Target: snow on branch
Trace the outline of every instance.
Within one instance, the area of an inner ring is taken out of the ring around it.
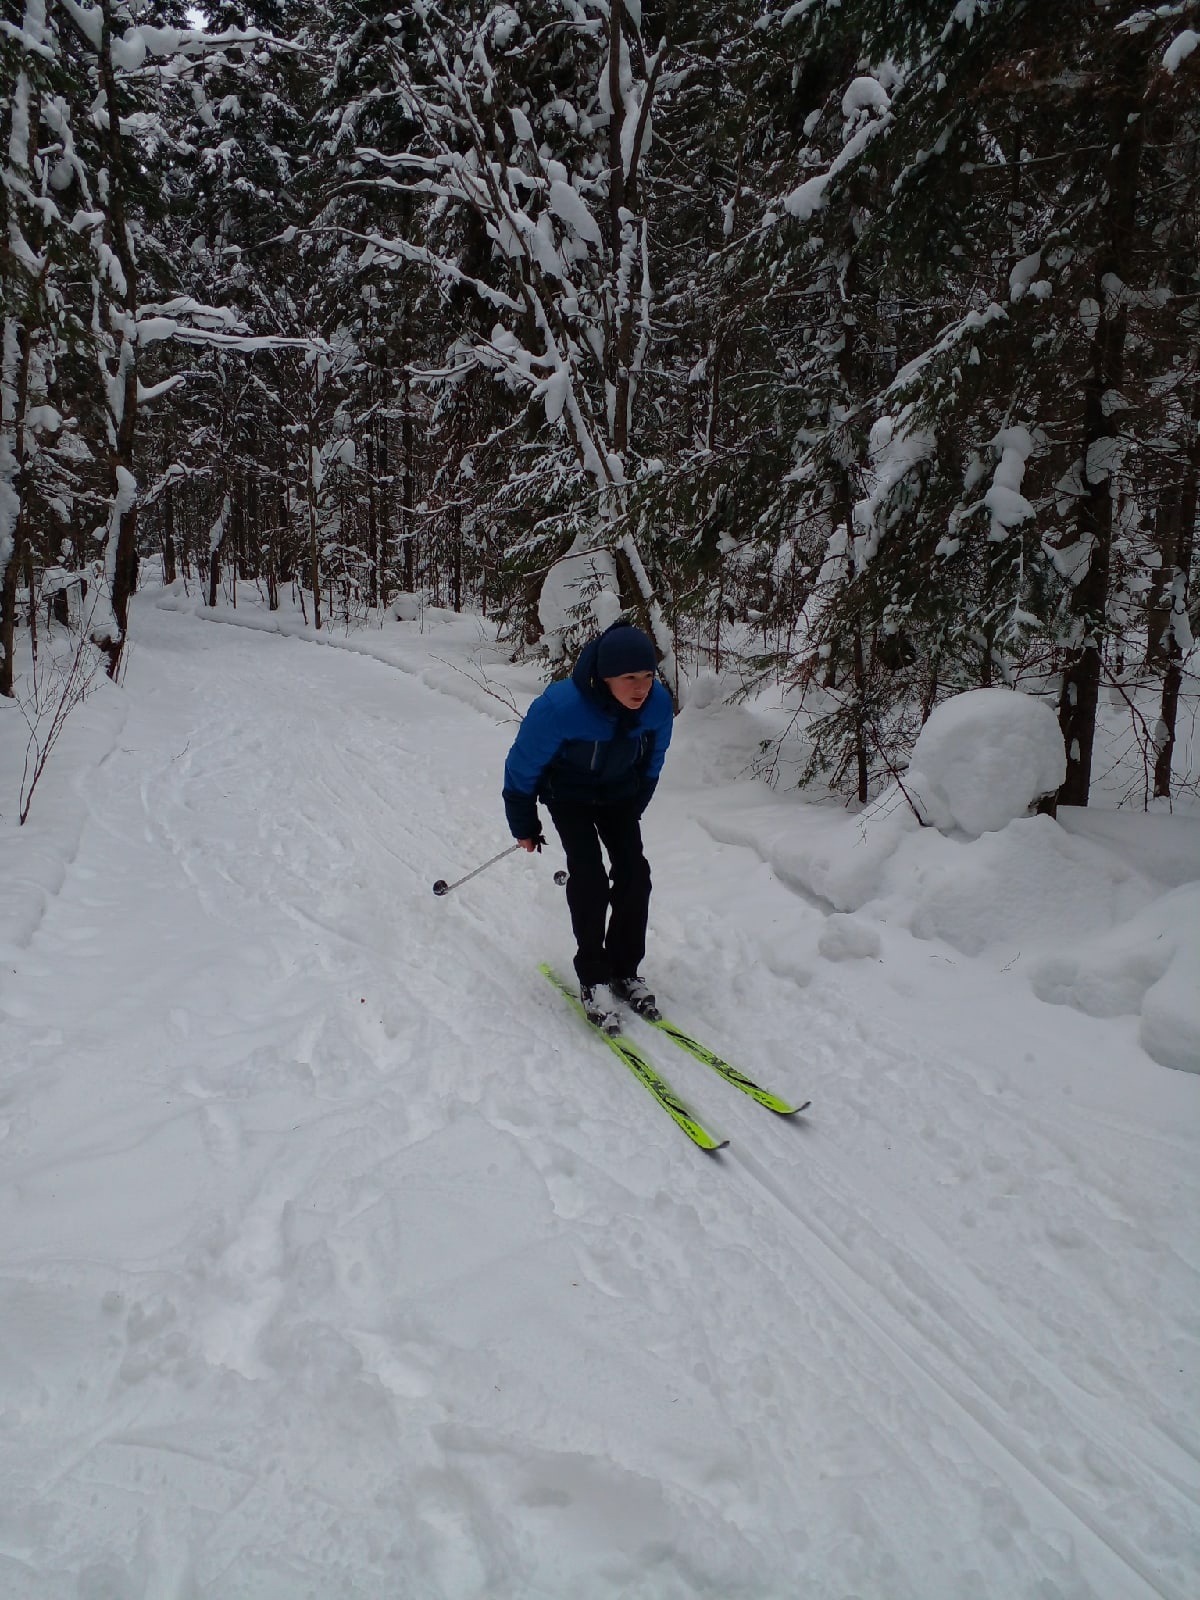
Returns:
[[[160,304],[147,304],[138,308],[136,324],[137,341],[142,345],[170,339],[195,345],[207,345],[249,352],[267,349],[291,348],[323,353],[329,350],[327,342],[318,338],[251,334],[242,319],[232,309],[204,304],[189,297],[181,296]],[[176,380],[169,380],[152,390],[140,391],[140,397],[151,398],[166,391]],[[195,318],[194,322],[181,321],[183,317]]]
[[[334,230],[316,229],[312,232],[336,231],[341,237],[360,241],[365,247],[358,263],[360,269],[371,265],[378,256],[390,256],[424,266],[434,274],[457,286],[468,288],[495,307],[515,311],[522,309],[512,297],[465,272],[453,261],[423,246],[417,246],[402,238],[386,238],[376,232],[362,233],[340,227]]]
[[[1169,74],[1177,73],[1182,63],[1200,44],[1200,35],[1195,30],[1185,29],[1177,36],[1164,54],[1162,65]]]
[[[852,83],[843,98],[843,112],[846,117],[849,135],[843,147],[826,170],[807,179],[783,198],[783,208],[791,216],[805,223],[823,207],[830,184],[844,171],[853,165],[876,137],[892,126],[893,119],[888,96],[876,79],[858,78]],[[861,121],[864,116],[872,120]]]
[[[984,311],[971,311],[944,330],[935,343],[900,369],[891,381],[885,393],[889,395],[899,395],[906,391],[923,373],[927,366],[953,350],[971,335],[981,331],[997,320],[1007,319],[1006,309],[993,301]]]
[[[110,48],[114,68],[125,73],[137,72],[149,57],[197,57],[222,52],[231,47],[264,45],[296,51],[303,48],[295,42],[256,28],[229,28],[220,32],[143,24],[132,24],[122,35],[111,35]],[[59,4],[71,19],[80,34],[97,54],[102,49],[104,18],[101,6],[81,4],[79,0],[57,0]]]
[[[896,416],[881,416],[874,425],[869,440],[870,464],[867,475],[870,486],[867,495],[855,503],[852,514],[855,531],[852,547],[856,572],[863,571],[878,551],[889,498],[904,478],[932,456],[936,448],[936,437],[930,430],[917,426],[914,405],[908,405]]]

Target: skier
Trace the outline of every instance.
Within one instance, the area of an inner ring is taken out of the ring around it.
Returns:
[[[543,801],[563,844],[569,874],[566,893],[577,947],[574,963],[582,1002],[590,1021],[610,1032],[619,1028],[616,1001],[653,1020],[659,1016],[654,996],[638,973],[644,954],[652,876],[642,846],[640,819],[654,793],[672,733],[673,708],[668,690],[656,679],[657,657],[652,640],[637,627],[617,622],[585,647],[570,678],[550,684],[529,708],[505,764],[503,796],[511,835],[528,851],[539,850],[544,842],[536,801]],[[606,874],[601,846],[609,853],[610,869]]]

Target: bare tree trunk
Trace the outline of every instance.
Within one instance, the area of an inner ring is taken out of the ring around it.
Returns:
[[[857,776],[857,797],[864,806],[869,798],[869,770],[866,741],[866,715],[867,679],[861,626],[856,621],[853,636],[853,677],[855,697],[854,729]]]
[[[373,428],[372,437],[376,454],[379,487],[376,496],[378,524],[378,603],[381,609],[386,609],[389,600],[390,544],[390,513],[392,496],[389,491],[389,419],[387,411],[390,385],[388,345],[386,339],[381,342],[380,376],[380,395],[383,407],[379,416],[377,430]]]
[[[865,805],[869,797],[869,768],[867,750],[867,664],[860,616],[855,615],[852,623],[851,662],[854,703],[853,722],[858,800]],[[860,324],[854,309],[859,290],[859,257],[852,247],[848,252],[843,282],[842,347],[839,359],[839,374],[844,395],[856,397],[859,388]],[[835,507],[839,523],[845,527],[847,536],[846,558],[849,582],[853,583],[853,485],[848,468],[842,467],[838,474]]]
[[[14,694],[17,587],[25,553],[28,524],[25,507],[26,493],[25,479],[28,450],[25,421],[28,410],[32,339],[27,321],[7,315],[0,330],[0,428],[6,436],[11,458],[8,487],[15,498],[15,514],[12,521],[7,562],[0,573],[0,695],[11,698]],[[31,92],[27,75],[20,73],[16,92],[26,95],[25,119],[28,129],[29,147],[23,154],[25,168],[31,172],[37,158],[37,140],[40,121],[36,98]],[[36,214],[31,220],[34,236],[29,243],[36,250],[41,248],[42,227]]]
[[[928,678],[922,694],[921,709],[921,725],[923,726],[929,719],[936,703],[939,686],[939,669],[938,658],[934,656]]]
[[[621,245],[621,224],[620,215],[625,203],[624,182],[624,166],[621,143],[624,103],[621,81],[621,5],[610,5],[607,73],[611,110],[608,126],[609,190],[609,214],[611,261],[614,280],[619,269]]]
[[[220,544],[211,548],[209,560],[207,604],[210,609],[215,609],[220,585],[221,575]]]
[[[1147,598],[1147,627],[1145,665],[1152,668],[1161,665],[1168,659],[1176,549],[1178,544],[1179,524],[1182,513],[1182,484],[1167,485],[1160,493],[1154,511],[1153,541],[1159,560]]]
[[[1200,382],[1193,387],[1190,438],[1185,475],[1177,503],[1175,520],[1176,538],[1174,550],[1164,553],[1164,564],[1169,554],[1173,573],[1170,589],[1170,615],[1163,629],[1163,645],[1167,660],[1162,689],[1159,724],[1156,733],[1156,756],[1154,772],[1154,798],[1170,798],[1179,700],[1183,678],[1182,665],[1184,650],[1176,628],[1170,625],[1176,617],[1186,620],[1188,609],[1188,586],[1194,552],[1196,518],[1200,503]]]
[[[1103,399],[1108,390],[1119,390],[1123,376],[1128,314],[1119,296],[1114,303],[1109,286],[1113,277],[1122,284],[1129,281],[1145,123],[1140,114],[1143,86],[1130,75],[1113,98],[1114,151],[1108,169],[1108,239],[1095,264],[1095,299],[1100,309],[1093,338],[1091,370],[1084,389],[1082,494],[1077,515],[1077,537],[1089,547],[1088,567],[1073,593],[1072,611],[1079,639],[1069,654],[1063,674],[1058,714],[1067,757],[1066,776],[1057,796],[1060,804],[1085,806],[1088,802],[1102,665],[1101,656],[1109,596],[1113,527],[1111,480],[1117,436],[1116,423],[1105,414]]]
[[[451,536],[451,600],[453,611],[461,613],[463,601],[463,520],[461,490],[458,472],[463,456],[464,422],[462,393],[455,400],[452,452],[455,477],[450,512]]]
[[[18,517],[12,549],[0,580],[0,694],[11,698],[14,693],[17,592],[23,536],[20,531],[22,524]]]
[[[416,534],[414,507],[416,493],[415,472],[415,437],[412,407],[411,374],[406,360],[403,370],[401,386],[402,420],[401,425],[402,471],[401,523],[404,550],[403,582],[405,592],[414,593],[416,588]]]
[[[27,596],[27,613],[32,659],[36,664],[38,656],[38,617],[37,599],[35,593],[35,569],[33,545],[26,539],[23,556],[23,567]]]
[[[271,503],[275,504],[275,522],[267,529],[262,555],[264,561],[269,610],[273,612],[279,609],[279,599],[278,504],[273,495],[268,500],[268,517]],[[260,542],[263,539],[260,518]]]
[[[621,88],[622,22],[630,16],[623,4],[609,6],[608,84],[612,107],[608,128],[609,187],[609,215],[614,323],[606,335],[605,368],[610,391],[612,450],[623,459],[629,447],[629,430],[634,381],[633,370],[637,298],[634,288],[634,262],[624,260],[628,231],[630,254],[635,247],[635,238],[646,225],[634,215],[638,206],[638,166],[645,135],[645,128],[663,56],[660,50],[645,85],[638,125],[630,142],[625,139],[626,103]],[[625,147],[629,149],[629,171],[625,167]]]
[[[15,474],[15,490],[17,498],[17,511],[11,535],[12,542],[7,561],[0,576],[0,694],[11,698],[14,693],[17,602],[18,583],[25,543],[25,520],[21,498],[20,471]]]
[[[221,552],[229,522],[231,511],[231,496],[225,494],[220,513],[209,534],[208,587],[208,605],[210,609],[215,608],[221,579]]]
[[[379,489],[377,469],[377,430],[380,419],[379,410],[383,387],[378,358],[385,345],[372,328],[372,301],[366,300],[364,350],[366,361],[366,385],[368,402],[371,408],[366,427],[365,450],[367,469],[366,497],[367,547],[367,604],[371,611],[377,610],[380,602],[381,583],[380,536],[378,510]]]
[[[169,483],[164,490],[163,523],[163,578],[165,586],[176,582],[177,574],[174,519],[173,488]]]
[[[368,575],[367,604],[373,610],[378,609],[381,589],[379,524],[377,509],[377,483],[375,438],[376,420],[373,416],[368,426],[366,439],[367,483],[367,551]]]
[[[233,503],[231,529],[232,533],[230,558],[231,574],[230,602],[233,609],[237,609],[238,585],[245,571],[245,485],[244,474],[239,474],[233,481]]]
[[[117,678],[128,629],[128,606],[137,584],[137,536],[138,506],[133,465],[137,415],[138,367],[135,329],[138,298],[136,266],[125,211],[125,156],[121,133],[121,113],[112,54],[113,26],[113,0],[100,0],[102,25],[97,68],[105,99],[104,138],[107,146],[109,183],[106,206],[105,241],[119,262],[124,279],[118,347],[117,381],[120,386],[120,406],[110,460],[110,492],[114,501],[105,557],[116,637],[109,636],[99,642],[107,658],[108,677]]]
[[[309,545],[310,579],[313,597],[314,619],[315,627],[319,632],[322,626],[319,527],[315,465],[316,451],[314,421],[311,417],[307,437],[306,485],[309,522]]]

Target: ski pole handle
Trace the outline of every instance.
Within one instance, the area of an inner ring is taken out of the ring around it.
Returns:
[[[440,897],[444,896],[489,868],[505,857],[522,847],[519,841],[502,851],[456,881],[449,883],[443,879],[439,879],[432,885],[433,893]]]

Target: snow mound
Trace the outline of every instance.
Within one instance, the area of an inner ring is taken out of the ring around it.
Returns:
[[[823,909],[843,913],[856,912],[879,895],[885,870],[904,838],[920,831],[915,817],[896,792],[890,792],[860,815],[849,828],[841,806],[804,805],[800,827],[792,809],[772,805],[770,795],[756,796],[756,802],[709,810],[702,823],[707,833],[720,843],[745,847],[757,854],[788,887],[821,904]],[[706,768],[710,774],[716,764],[706,751]]]
[[[908,836],[885,869],[883,884],[890,920],[907,921],[915,938],[943,941],[964,954],[974,956],[991,947],[1053,949],[1065,941],[1085,939],[1097,928],[1108,928],[1141,912],[1156,895],[1156,886],[1088,841],[1069,837],[1050,817],[1021,818],[976,840],[948,839],[929,829]]]
[[[881,941],[878,931],[869,924],[854,916],[836,913],[830,916],[818,940],[819,953],[830,961],[842,961],[850,959],[879,959],[881,955]]]
[[[983,688],[958,695],[936,708],[920,733],[912,754],[906,785],[924,820],[945,833],[957,829],[973,837],[1000,829],[1025,814],[1040,797],[1057,789],[1065,774],[1065,753],[1056,714],[1043,702],[1003,688]]]
[[[1071,836],[1095,842],[1115,858],[1167,888],[1177,888],[1186,883],[1200,880],[1200,815],[1186,815],[1179,812],[1148,814],[1132,808],[1114,811],[1060,805],[1057,812],[1057,824]]]
[[[1064,1004],[1096,1017],[1140,1016],[1139,1039],[1147,1054],[1160,1063],[1175,1069],[1200,1073],[1200,1011],[1196,998],[1200,993],[1200,886],[1193,882],[1162,896],[1125,924],[1087,941],[1073,951],[1043,958],[1035,968],[1032,981],[1035,994],[1049,1003]]]
[[[8,961],[13,951],[31,946],[50,904],[60,892],[76,853],[90,809],[82,789],[62,778],[73,762],[84,768],[105,761],[116,748],[129,711],[123,695],[102,675],[91,689],[86,700],[72,711],[33,797],[26,825],[19,825],[19,804],[23,795],[22,768],[27,746],[32,755],[35,748],[28,729],[15,700],[0,700],[0,990],[10,988]],[[50,713],[31,709],[40,740],[46,740]]]

